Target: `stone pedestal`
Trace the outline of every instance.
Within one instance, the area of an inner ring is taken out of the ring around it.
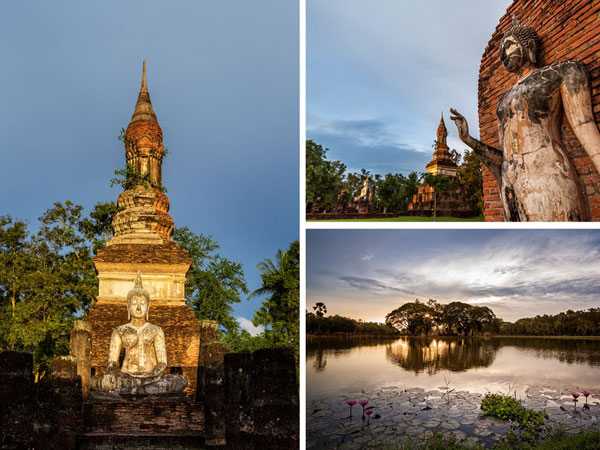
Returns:
[[[178,448],[195,449],[205,448],[203,435],[204,423],[203,406],[190,401],[185,395],[151,396],[132,396],[119,399],[109,399],[92,392],[89,401],[84,403],[84,432],[78,436],[78,448],[83,449],[112,448],[128,447],[135,443],[135,448],[168,449]]]

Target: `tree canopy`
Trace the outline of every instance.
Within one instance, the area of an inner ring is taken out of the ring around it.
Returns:
[[[452,302],[448,304],[440,304],[431,298],[426,304],[417,299],[413,302],[406,303],[395,309],[386,315],[386,323],[403,333],[414,335],[427,335],[436,327],[439,334],[447,334],[469,335],[475,331],[479,332],[491,330],[498,331],[502,320],[497,319],[492,310],[487,307],[472,305],[460,302]]]
[[[326,156],[328,150],[310,140],[306,141],[306,199],[307,203],[315,203],[321,208],[330,209],[334,204],[343,187],[343,177],[346,167],[338,161],[327,161]]]
[[[257,266],[262,272],[261,276],[262,286],[250,294],[249,298],[267,295],[260,308],[256,310],[253,319],[253,325],[262,327],[263,331],[254,337],[246,330],[233,330],[224,337],[224,341],[234,351],[252,351],[267,347],[285,347],[290,348],[295,352],[298,367],[300,329],[299,318],[299,303],[300,297],[299,282],[300,266],[299,241],[294,241],[286,251],[278,250],[274,261],[266,257]]]
[[[364,168],[357,172],[346,172],[346,165],[339,161],[327,161],[327,150],[310,139],[306,143],[306,194],[307,210],[317,210],[321,212],[332,212],[336,209],[347,205],[360,194],[364,181],[369,177],[375,185],[375,202],[380,212],[401,212],[407,210],[422,181],[435,188],[438,193],[445,192],[458,184],[462,186],[476,212],[483,213],[483,186],[480,161],[474,152],[465,149],[463,156],[455,150],[451,150],[451,157],[458,166],[456,182],[451,182],[449,177],[442,175],[420,174],[414,171],[406,175],[391,172],[384,175],[374,174]]]
[[[84,316],[98,295],[98,282],[91,258],[112,235],[110,225],[119,208],[112,202],[98,203],[88,216],[84,215],[82,206],[66,201],[54,205],[39,218],[39,231],[31,233],[26,222],[8,216],[0,217],[0,350],[28,351],[34,355],[34,371],[41,377],[49,367],[54,355],[68,354],[70,332],[75,319]],[[173,237],[183,249],[188,251],[193,260],[186,284],[186,296],[200,319],[213,319],[228,331],[237,332],[238,325],[233,315],[232,304],[242,300],[242,295],[248,292],[241,264],[224,258],[218,253],[219,245],[211,238],[183,228],[176,228]]]
[[[210,237],[202,234],[196,235],[186,227],[180,227],[174,229],[173,238],[182,249],[186,250],[193,261],[187,276],[185,287],[186,298],[195,311],[198,318],[214,320],[228,331],[237,330],[238,326],[237,322],[233,315],[232,303],[239,303],[242,299],[242,295],[248,292],[243,270],[241,264],[224,258],[217,252],[220,248],[219,244]]]
[[[294,241],[285,252],[278,250],[275,263],[266,257],[257,267],[261,270],[262,286],[251,294],[251,297],[265,294],[269,296],[263,301],[261,306],[255,313],[253,320],[255,326],[265,326],[265,336],[270,338],[275,345],[284,345],[298,351],[299,335],[299,318],[300,296],[299,284],[300,262],[299,241]]]

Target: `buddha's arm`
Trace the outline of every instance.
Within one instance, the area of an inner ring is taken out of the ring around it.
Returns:
[[[565,72],[561,88],[561,92],[565,114],[570,125],[574,133],[582,146],[592,161],[598,172],[600,172],[600,134],[593,115],[590,84],[587,71],[582,64],[574,62],[565,66]]]
[[[155,351],[157,361],[157,365],[153,368],[153,375],[157,375],[161,373],[167,366],[167,361],[165,339],[163,329],[159,329],[157,333],[156,337],[154,341]]]
[[[120,335],[115,328],[112,333],[110,342],[109,351],[109,356],[108,361],[107,372],[114,372],[118,367],[118,362],[122,347],[122,341]]]
[[[490,146],[472,137],[469,133],[467,120],[459,113],[455,109],[451,108],[450,110],[453,115],[451,118],[455,123],[460,137],[463,142],[471,148],[480,159],[483,164],[490,169],[496,180],[500,183],[501,175],[501,168],[503,160],[503,152],[496,148]]]

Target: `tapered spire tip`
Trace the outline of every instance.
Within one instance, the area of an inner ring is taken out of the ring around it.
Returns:
[[[146,62],[144,59],[143,64],[143,70],[142,79],[141,92],[148,92],[147,86],[146,73]]]

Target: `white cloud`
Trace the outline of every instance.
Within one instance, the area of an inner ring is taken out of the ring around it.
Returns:
[[[371,261],[373,258],[374,257],[373,254],[369,253],[367,254],[365,254],[361,259],[366,262]]]
[[[241,327],[241,328],[249,332],[252,336],[256,336],[264,331],[264,327],[262,326],[254,326],[251,320],[241,317],[235,318]]]
[[[442,303],[458,301],[491,307],[498,317],[510,321],[543,313],[553,314],[570,309],[576,310],[597,307],[600,290],[600,233],[592,230],[511,230],[490,232],[469,230],[451,231],[425,231],[412,233],[408,231],[361,230],[363,237],[348,233],[347,239],[335,238],[335,246],[320,248],[319,263],[329,269],[328,273],[321,272],[317,285],[307,260],[307,298],[327,298],[329,314],[340,314],[371,321],[386,314],[393,308],[415,299],[435,299]],[[345,255],[341,249],[347,248],[350,242],[355,251]],[[365,265],[365,256],[373,257],[372,261]]]

